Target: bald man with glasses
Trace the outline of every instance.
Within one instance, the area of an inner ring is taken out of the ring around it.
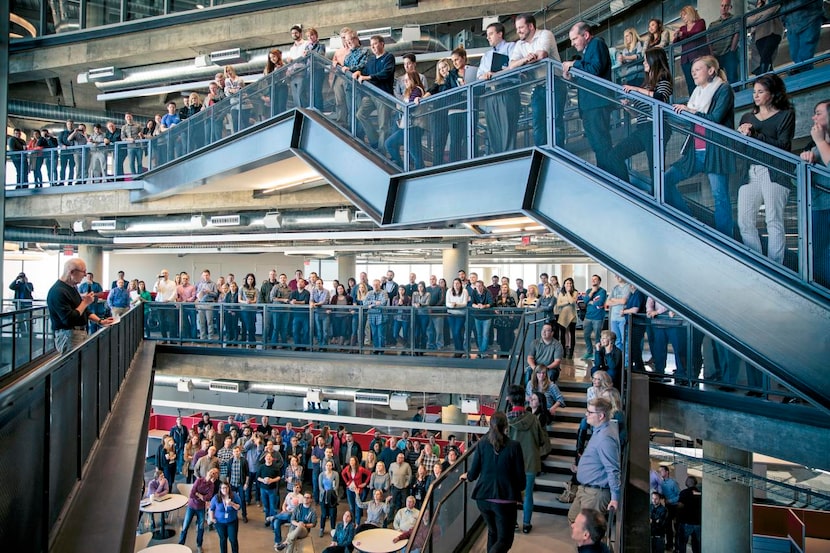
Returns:
[[[88,307],[96,301],[95,293],[90,291],[82,295],[77,287],[86,275],[86,263],[81,258],[75,258],[67,261],[64,265],[63,272],[61,276],[50,289],[47,296],[47,304],[54,333],[56,350],[62,355],[81,343],[87,338],[86,328],[88,321],[103,326],[113,323],[111,318],[104,319],[89,311]]]

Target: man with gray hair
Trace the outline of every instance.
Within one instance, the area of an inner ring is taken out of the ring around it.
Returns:
[[[47,304],[54,334],[55,345],[60,354],[66,353],[75,346],[79,345],[87,338],[86,327],[88,321],[104,326],[111,324],[113,319],[104,319],[95,314],[90,314],[87,308],[96,301],[95,293],[90,291],[82,296],[76,287],[86,274],[86,264],[82,258],[73,258],[66,262],[61,276],[50,289],[47,296]]]

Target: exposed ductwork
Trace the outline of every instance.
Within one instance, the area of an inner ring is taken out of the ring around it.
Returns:
[[[108,120],[114,120],[119,126],[124,120],[124,113],[75,108],[61,105],[30,102],[17,99],[10,99],[8,103],[8,116],[12,118],[30,119],[42,121],[53,121],[62,123],[68,119],[79,122],[102,123]]]
[[[123,79],[109,82],[95,82],[96,87],[103,92],[111,92],[192,82],[206,89],[206,83],[212,80],[216,73],[222,70],[221,66],[212,64],[198,66],[193,59],[174,62],[123,69]],[[400,41],[401,29],[392,30],[392,38],[388,39],[386,50],[396,55],[401,55],[405,53],[448,52],[451,48],[439,39],[422,33],[420,40],[408,41]],[[239,75],[259,75],[264,69],[270,47],[242,51],[248,62],[233,64]]]
[[[102,236],[97,233],[88,232],[82,233],[75,233],[67,230],[59,229],[59,230],[35,228],[26,228],[5,226],[4,231],[4,240],[14,242],[35,242],[43,244],[66,244],[89,245],[113,245],[113,241],[111,238]]]
[[[272,227],[267,226],[265,220],[269,214],[264,212],[246,212],[239,214],[206,216],[180,215],[125,217],[114,218],[117,222],[114,229],[98,229],[100,235],[106,237],[172,235],[195,235],[256,233],[269,232]],[[279,212],[280,232],[321,228],[328,230],[367,230],[377,228],[373,223],[340,218],[344,208],[325,208],[316,210]],[[229,221],[235,220],[238,215],[239,225],[228,225]]]

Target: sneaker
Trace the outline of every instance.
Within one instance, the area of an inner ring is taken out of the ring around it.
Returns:
[[[246,515],[244,515],[243,514],[242,519],[244,523],[248,523],[248,519]]]
[[[532,525],[530,524],[525,524],[522,529],[522,533],[524,534],[528,534],[530,533],[532,529]]]
[[[281,551],[285,549],[287,546],[287,544],[283,542],[283,543],[278,544],[274,547],[277,551]]]
[[[319,532],[319,537],[323,537],[324,535],[324,529],[321,528]]]

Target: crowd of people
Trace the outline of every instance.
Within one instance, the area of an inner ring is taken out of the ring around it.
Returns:
[[[208,413],[204,413],[201,421],[189,428],[177,416],[176,423],[163,437],[155,455],[155,471],[144,492],[147,497],[159,497],[171,492],[173,482],[190,485],[188,505],[178,542],[184,544],[190,527],[195,518],[197,551],[202,549],[206,526],[216,530],[221,550],[238,552],[239,523],[249,523],[248,512],[255,504],[261,506],[265,526],[273,529],[273,549],[292,551],[296,541],[305,538],[319,525],[319,537],[325,536],[328,521],[332,537],[327,553],[351,551],[353,537],[365,529],[388,527],[400,532],[400,539],[408,539],[419,517],[427,491],[440,474],[456,463],[465,447],[451,435],[443,449],[436,442],[436,435],[423,430],[392,436],[376,431],[367,451],[363,451],[351,432],[342,425],[335,431],[326,426],[316,427],[312,424],[296,428],[288,421],[283,428],[272,426],[267,415],[258,424],[232,415],[226,420],[213,421]]]
[[[310,346],[353,351],[356,346],[367,346],[379,351],[389,348],[421,349],[418,353],[451,349],[457,357],[471,350],[479,357],[509,354],[523,312],[540,310],[562,321],[562,333],[574,338],[579,295],[569,277],[561,289],[555,275],[549,283],[547,273],[540,275],[541,283],[524,287],[523,279],[517,279],[513,288],[508,277],[493,276],[488,286],[473,271],[459,270],[449,289],[446,279],[431,275],[428,284],[411,272],[407,284],[397,284],[392,270],[371,281],[365,272],[342,283],[337,280],[326,282],[313,271],[306,279],[299,269],[291,280],[273,269],[260,284],[252,273],[247,274],[241,287],[232,273],[214,279],[205,270],[195,284],[187,273],[172,275],[165,268],[151,289],[155,300],[144,305],[148,311],[146,332],[165,341],[220,340],[231,346],[304,348]],[[129,292],[147,290],[142,281],[127,284]],[[214,303],[222,304],[222,316],[215,308]],[[574,339],[569,342],[572,355]]]
[[[382,37],[373,36],[367,49],[354,30],[344,27],[339,34],[343,45],[332,57],[329,82],[334,102],[332,118],[344,124],[355,107],[359,138],[401,164],[406,127],[380,98],[385,94],[415,103],[477,80],[490,80],[500,71],[560,57],[551,31],[536,28],[535,16],[524,14],[516,17],[517,42],[506,42],[502,23],[489,24],[486,35],[493,50],[484,55],[478,68],[468,65],[464,48],[454,49],[450,59],[438,61],[434,86],[429,86],[411,54],[405,56],[404,73],[396,79],[394,56],[386,51]],[[141,172],[144,147],[139,141],[161,134],[227,97],[231,99],[231,110],[251,112],[244,116],[228,115],[235,122],[261,119],[272,100],[283,110],[290,92],[295,104],[323,109],[322,79],[311,94],[301,70],[262,96],[260,107],[238,97],[246,82],[228,65],[210,84],[205,99],[193,91],[180,109],[174,101],[167,104],[167,112],[141,125],[128,113],[121,128],[112,121],[94,125],[89,135],[85,125],[69,121],[57,137],[42,129],[26,143],[18,128],[8,140],[9,152],[58,147],[57,153],[12,157],[18,168],[18,187],[28,186],[29,166],[34,168],[35,186],[42,186],[44,165],[50,181],[67,185],[105,177],[109,165],[117,178],[124,174],[124,163],[129,157],[129,172]],[[776,263],[785,263],[787,226],[785,214],[792,186],[786,168],[777,166],[771,155],[764,164],[753,158],[739,158],[717,144],[702,126],[694,126],[679,159],[668,168],[663,179],[667,203],[686,213],[692,212],[678,185],[696,174],[706,174],[714,205],[714,227],[728,236],[734,236],[733,204],[737,204],[737,224],[741,239],[750,249],[764,253],[756,222],[762,204],[769,237],[765,254]],[[739,18],[731,14],[730,0],[722,1],[720,18],[708,28],[693,6],[684,6],[680,12],[683,25],[675,32],[673,41],[680,43],[680,59],[690,96],[687,102],[670,104],[675,112],[692,114],[724,128],[734,128],[734,93],[729,83],[737,79]],[[613,63],[608,46],[585,22],[576,23],[568,35],[579,57],[563,62],[563,77],[578,85],[577,105],[585,136],[598,166],[621,180],[641,184],[628,170],[626,159],[645,151],[651,168],[653,126],[644,111],[637,112],[633,133],[614,145],[610,135],[612,102],[571,73],[573,69],[611,81]],[[638,66],[637,79],[625,79],[622,102],[636,108],[638,101],[631,93],[645,94],[668,104],[674,96],[669,57],[665,54],[671,37],[659,19],[650,20],[645,39],[633,27],[625,31],[624,47],[618,51],[618,61]],[[754,83],[753,110],[744,115],[736,131],[770,147],[790,152],[795,130],[795,112],[781,77],[763,71]],[[449,162],[463,159],[467,150],[462,109],[439,114],[429,123],[432,163],[444,162],[447,142]],[[794,62],[805,61],[816,52],[816,3],[801,3],[782,14]],[[494,99],[487,104],[487,145],[493,154],[515,147],[517,105]],[[325,54],[315,29],[291,28],[293,43],[285,56],[279,48],[269,52],[265,75],[314,52]],[[173,156],[204,143],[207,133],[222,136],[223,117],[192,129],[187,139],[195,143],[184,149],[181,136],[155,151],[156,157]],[[530,104],[535,145],[547,144],[546,84],[533,87]],[[425,166],[421,127],[415,123],[406,154],[417,168]],[[359,106],[349,106],[348,80],[374,87],[381,95],[361,95]],[[773,27],[779,4],[753,14],[757,34]],[[564,95],[555,96],[557,144],[564,144]],[[827,121],[817,120],[816,144],[827,144]],[[830,249],[817,249],[815,268],[826,269]],[[729,180],[737,174],[742,182],[737,198],[731,198]],[[765,56],[760,68],[770,71],[768,47],[759,45]],[[826,281],[830,275],[816,270],[816,280]],[[826,161],[814,154],[808,158],[815,163]],[[823,246],[826,241],[817,233],[814,241]],[[821,219],[826,209],[817,209],[813,215]],[[115,143],[127,143],[120,149],[108,148]]]

